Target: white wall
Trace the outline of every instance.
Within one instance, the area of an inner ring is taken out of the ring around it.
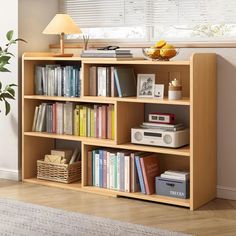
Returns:
[[[12,106],[11,105],[12,110],[10,114],[6,117],[4,114],[4,106],[0,105],[2,111],[0,114],[0,178],[8,178],[17,179],[18,177],[18,121],[18,97],[15,102],[11,102]],[[5,35],[7,31],[12,29],[15,33],[15,37],[19,36],[18,35],[18,0],[9,0],[4,2],[4,4],[1,4],[1,9],[0,20],[1,24],[0,31],[0,45],[3,46],[6,42]],[[0,79],[3,84],[13,83],[18,84],[18,46],[14,45],[11,51],[16,57],[11,60],[11,63],[8,68],[11,70],[11,73],[0,73]],[[18,95],[16,93],[16,98]]]
[[[49,51],[48,45],[51,43],[55,43],[57,38],[54,36],[48,36],[41,33],[42,31],[53,17],[58,11],[58,0],[8,0],[1,4],[1,9],[0,20],[1,24],[0,31],[0,45],[2,46],[5,42],[5,35],[8,30],[13,29],[16,37],[20,37],[25,39],[29,42],[26,44],[21,43],[13,47],[11,51],[17,56],[13,59],[12,59],[9,67],[12,73],[0,73],[0,80],[4,83],[14,83],[18,84],[18,89],[19,93],[16,94],[17,99],[12,104],[12,110],[9,116],[4,116],[3,111],[0,115],[0,178],[12,179],[17,180],[20,178],[20,141],[20,121],[18,113],[20,114],[21,109],[18,109],[20,103],[21,79],[21,61],[20,59],[23,52],[28,51]]]

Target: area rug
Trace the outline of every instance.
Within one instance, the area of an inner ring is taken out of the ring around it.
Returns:
[[[9,236],[43,236],[90,236],[88,235],[97,236],[146,236],[184,236],[185,234],[159,229],[133,224],[93,216],[51,208],[7,199],[0,199],[0,235]]]

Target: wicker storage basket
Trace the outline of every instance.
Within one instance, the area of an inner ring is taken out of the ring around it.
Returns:
[[[44,162],[43,160],[38,160],[37,163],[37,178],[47,180],[65,183],[70,183],[81,180],[81,162],[77,162],[70,164],[57,164]]]

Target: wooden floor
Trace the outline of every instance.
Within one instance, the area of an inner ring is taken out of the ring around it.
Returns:
[[[4,180],[0,180],[0,197],[3,197],[46,206],[56,208],[104,217],[139,224],[155,227],[197,235],[222,235],[226,236],[229,235],[236,236],[236,201],[232,201],[217,199],[208,204],[196,211],[192,212],[185,208],[169,206],[167,205],[135,200],[124,198],[105,197],[97,195],[69,190],[65,190],[26,183],[16,182]]]

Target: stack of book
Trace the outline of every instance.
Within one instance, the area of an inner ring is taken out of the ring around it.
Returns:
[[[80,69],[79,67],[71,66],[65,66],[65,67],[57,65],[48,65],[44,66],[36,66],[35,69],[35,94],[38,95],[54,96],[75,97],[80,97],[81,90],[80,73]]]
[[[75,103],[67,102],[65,103],[43,103],[35,108],[35,111],[32,129],[33,132],[44,132],[60,134],[73,135],[91,137],[110,139],[114,139],[114,129],[115,125],[114,120],[114,105],[73,105]]]
[[[116,190],[120,191],[131,192],[140,192],[140,187],[143,194],[153,194],[155,191],[155,177],[160,174],[159,167],[159,162],[158,158],[155,154],[138,152],[124,151],[118,151],[111,149],[97,149],[88,152],[88,170],[87,175],[88,185]]]
[[[110,66],[112,67],[104,66],[91,66],[90,68],[89,79],[89,95],[92,96],[116,97],[119,96],[119,97],[123,97],[136,96],[136,80],[134,70],[133,68],[122,67],[118,67]]]
[[[81,53],[81,57],[88,58],[132,58],[133,56],[133,55],[130,50],[126,49],[118,49],[114,50],[85,50]]]
[[[166,171],[163,173],[162,173],[160,177],[166,179],[176,180],[187,181],[190,179],[190,172],[179,171],[175,171],[170,170]]]
[[[185,127],[183,123],[173,124],[165,124],[149,122],[144,122],[140,125],[142,128],[153,129],[158,129],[164,131],[176,131],[185,129]]]

